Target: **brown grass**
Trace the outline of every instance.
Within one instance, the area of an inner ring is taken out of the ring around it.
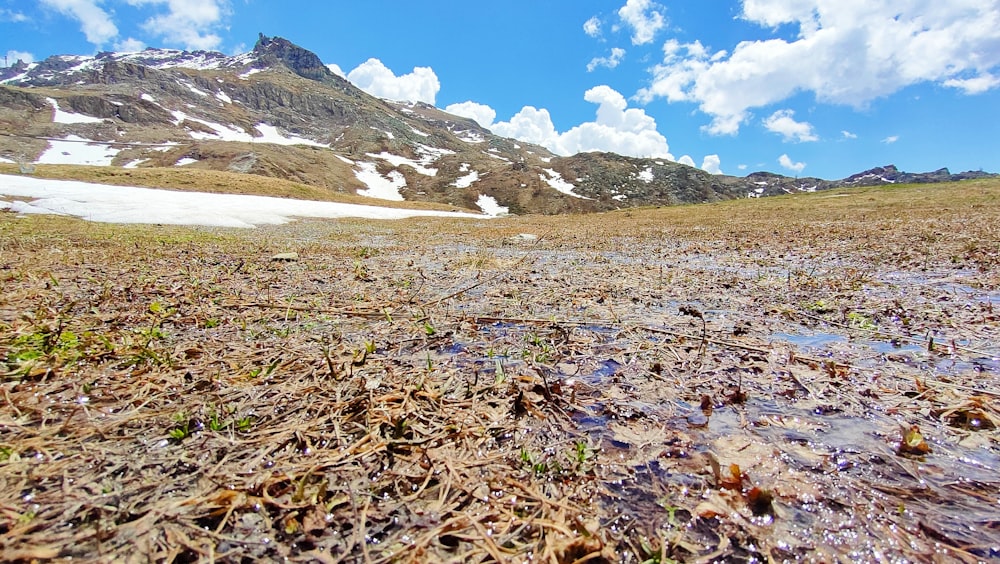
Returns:
[[[309,221],[248,231],[92,224],[64,218],[0,216],[0,373],[0,554],[3,560],[66,558],[111,560],[478,561],[624,562],[721,560],[994,559],[998,477],[997,332],[1000,182],[940,186],[898,187],[609,214],[472,221],[442,219]],[[903,448],[915,425],[931,450],[918,456]],[[821,346],[808,348],[777,335],[822,336]],[[270,260],[286,250],[299,253],[296,262]]]

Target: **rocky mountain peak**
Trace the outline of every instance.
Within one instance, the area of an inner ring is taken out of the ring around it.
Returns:
[[[281,37],[268,37],[260,33],[259,38],[253,49],[252,53],[257,59],[266,64],[281,63],[300,76],[315,80],[322,80],[334,76],[316,54],[293,43]]]

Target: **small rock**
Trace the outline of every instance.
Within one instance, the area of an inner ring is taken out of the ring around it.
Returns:
[[[271,261],[277,261],[288,262],[297,261],[299,257],[297,253],[294,252],[278,253],[270,258]]]

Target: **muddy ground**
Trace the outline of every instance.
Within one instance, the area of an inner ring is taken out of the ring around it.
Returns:
[[[565,217],[530,217],[478,222],[442,220],[301,222],[252,230],[100,225],[65,218],[0,216],[0,533],[1,560],[232,561],[668,562],[673,561],[979,561],[1000,559],[1000,270],[1000,182],[880,189],[690,207]]]

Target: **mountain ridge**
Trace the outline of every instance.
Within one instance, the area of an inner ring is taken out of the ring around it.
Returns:
[[[95,153],[92,164],[129,167],[176,166],[232,171],[287,179],[332,190],[385,199],[439,202],[476,209],[486,197],[492,209],[506,209],[512,214],[586,212],[650,205],[671,205],[890,183],[937,182],[997,175],[976,171],[954,174],[945,169],[924,173],[904,173],[892,165],[876,167],[839,180],[788,177],[768,172],[755,172],[743,177],[716,175],[665,159],[628,157],[600,151],[561,157],[542,147],[495,135],[468,118],[455,116],[427,104],[385,100],[368,95],[332,71],[314,53],[283,38],[260,35],[252,51],[234,57],[208,51],[184,51],[152,48],[136,53],[99,53],[94,56],[56,55],[34,64],[19,63],[0,72],[0,158],[8,161],[81,163],[81,154]]]

